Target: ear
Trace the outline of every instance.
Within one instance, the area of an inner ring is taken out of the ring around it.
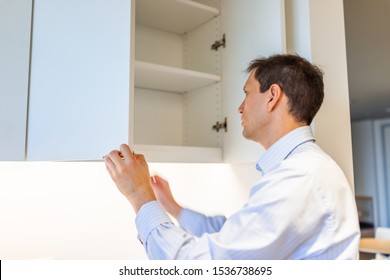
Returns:
[[[267,111],[270,112],[274,111],[282,97],[283,93],[281,87],[277,84],[272,84],[269,90],[270,97],[267,104]]]

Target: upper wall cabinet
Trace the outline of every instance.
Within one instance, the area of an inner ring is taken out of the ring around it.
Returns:
[[[213,0],[139,0],[135,1],[121,0],[83,1],[35,0],[34,14],[27,157],[32,160],[91,160],[98,159],[122,143],[130,143],[138,153],[144,153],[148,161],[181,162],[232,162],[255,161],[261,152],[261,148],[243,139],[240,117],[237,110],[244,96],[242,90],[247,75],[244,71],[248,63],[255,57],[284,52],[284,9],[282,0]]]
[[[0,3],[0,107],[0,160],[24,160],[25,156],[28,91],[30,44],[31,19],[32,11],[32,0],[22,0],[18,1],[10,0],[2,0]]]

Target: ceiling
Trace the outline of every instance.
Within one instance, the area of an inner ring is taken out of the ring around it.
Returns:
[[[351,108],[351,117],[352,121],[367,119],[390,117],[390,0],[344,0],[345,27],[347,54],[348,74]]]

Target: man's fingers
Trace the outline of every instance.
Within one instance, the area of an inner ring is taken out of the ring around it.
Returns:
[[[139,162],[142,163],[146,163],[146,162],[145,158],[143,154],[133,154],[134,158]]]
[[[107,167],[112,170],[114,167],[115,169],[115,165],[111,159],[110,156],[105,156],[104,160]]]
[[[108,172],[112,179],[114,179],[115,164],[113,162],[109,156],[105,156],[105,163],[106,169]]]
[[[162,188],[168,185],[168,181],[167,181],[161,177],[157,175],[155,175],[151,177],[151,179],[153,187]]]
[[[123,164],[123,161],[130,162],[133,160],[137,160],[139,162],[143,164],[146,163],[144,156],[141,154],[135,154],[130,148],[127,144],[122,144],[119,151],[115,150],[111,151],[108,155],[104,157],[105,162],[107,158],[110,158],[115,167],[116,166]]]
[[[105,158],[106,163],[109,158],[115,167],[116,166],[120,165],[123,160],[123,157],[120,151],[116,150],[112,150]]]
[[[153,176],[155,177],[155,182],[161,185],[166,184],[168,184],[168,181],[167,181],[161,177],[157,175]]]
[[[106,162],[105,166],[106,164],[106,169],[113,180],[113,178],[114,174],[112,170],[113,170],[111,166]]]
[[[134,159],[134,153],[127,144],[123,144],[121,145],[120,146],[120,150],[125,160],[129,159],[130,160]]]

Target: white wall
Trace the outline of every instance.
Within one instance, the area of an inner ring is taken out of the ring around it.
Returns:
[[[354,159],[355,181],[355,190],[357,195],[375,196],[376,176],[375,150],[374,141],[373,120],[365,120],[365,121],[352,122],[352,129],[353,149]]]
[[[375,226],[388,227],[390,224],[390,209],[389,211],[390,199],[389,185],[390,179],[389,170],[390,154],[388,149],[390,141],[390,117],[384,119],[380,119],[357,121],[352,123],[352,129],[353,149],[355,177],[356,195],[371,196],[373,199]]]
[[[343,0],[318,1],[302,0],[290,0],[286,1],[287,47],[288,52],[298,53],[320,67],[324,72],[325,96],[323,104],[314,121],[315,133],[318,144],[338,163],[344,172],[352,187],[354,186],[353,172],[352,149],[349,104],[349,97],[346,54],[343,4]]]
[[[376,164],[377,190],[378,206],[378,219],[379,221],[378,226],[383,227],[390,227],[390,182],[390,154],[389,150],[390,144],[390,118],[386,118],[384,119],[376,119],[374,122],[375,152]]]
[[[39,162],[0,162],[0,259],[146,259],[143,248],[138,241],[134,221],[135,216],[131,207],[118,191],[110,179],[102,162],[85,163]],[[170,181],[173,192],[179,202],[196,210],[202,210],[207,214],[229,214],[240,208],[247,199],[250,186],[260,177],[253,165],[201,164],[151,164],[150,168]]]
[[[378,207],[377,202],[376,185],[377,187],[376,171],[375,148],[373,122],[372,120],[364,120],[366,121],[352,122],[352,135],[353,157],[354,169],[355,191],[356,196],[369,196],[373,198],[374,216],[375,225],[378,225]]]

